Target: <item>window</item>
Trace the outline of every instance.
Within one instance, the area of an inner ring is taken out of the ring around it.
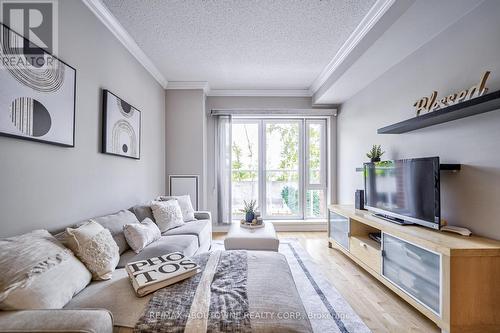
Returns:
[[[231,172],[232,176],[231,190],[232,196],[231,200],[232,206],[232,215],[239,218],[242,216],[241,211],[244,205],[243,201],[255,200],[259,202],[259,147],[259,122],[243,121],[239,122],[233,121],[232,130]]]
[[[306,140],[306,166],[307,170],[306,191],[306,205],[305,218],[323,217],[326,216],[326,156],[326,126],[324,120],[305,120]]]
[[[326,154],[326,119],[233,119],[232,132],[232,185],[232,210],[233,218],[237,219],[242,218],[243,201],[256,200],[264,218],[269,219],[284,219],[291,220],[326,218],[326,198],[327,190],[326,167],[327,163]]]

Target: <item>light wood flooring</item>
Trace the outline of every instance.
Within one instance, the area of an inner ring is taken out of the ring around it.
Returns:
[[[339,251],[328,247],[326,232],[278,232],[279,238],[296,238],[317,264],[321,264],[323,271],[330,282],[343,296],[370,329],[374,332],[392,332],[396,333],[415,332],[429,333],[440,332],[439,328],[432,322],[378,281]],[[214,233],[214,239],[221,240],[225,238],[225,233]]]

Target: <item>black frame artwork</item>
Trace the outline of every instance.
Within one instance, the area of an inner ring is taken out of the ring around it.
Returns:
[[[141,137],[142,133],[141,122],[142,120],[141,111],[107,89],[103,89],[102,136],[102,153],[139,160],[141,155]],[[123,142],[123,133],[127,140]],[[117,102],[112,104],[112,100]],[[113,122],[113,127],[110,126]]]
[[[33,43],[4,24],[0,22],[0,56],[2,60],[0,64],[0,120],[0,136],[8,137],[66,147],[75,147],[76,99],[76,69]],[[32,52],[28,55],[11,46],[20,41],[24,43],[29,43],[31,50],[39,48],[39,53]],[[43,61],[43,65],[38,67],[39,61]]]

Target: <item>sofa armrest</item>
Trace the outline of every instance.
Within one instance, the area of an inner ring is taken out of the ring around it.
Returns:
[[[110,312],[103,309],[81,309],[77,310],[53,309],[42,310],[0,311],[0,332],[71,332],[94,333],[113,333],[113,320]]]
[[[210,220],[211,222],[211,212],[209,211],[196,211],[195,210],[194,215],[197,220]]]

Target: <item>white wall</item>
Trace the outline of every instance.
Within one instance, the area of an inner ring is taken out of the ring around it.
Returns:
[[[164,90],[79,0],[59,1],[59,57],[77,70],[76,122],[76,148],[65,148],[15,139],[0,137],[0,236],[9,236],[40,228],[55,230],[89,217],[110,213],[148,200],[165,191],[165,152],[164,148],[165,124],[164,112],[165,108]],[[103,88],[109,89],[142,111],[142,142],[141,161],[100,154],[101,134],[101,92]]]
[[[166,152],[166,175],[199,175],[199,210],[206,209],[206,196],[205,191],[206,175],[206,144],[205,140],[206,136],[205,97],[203,90],[166,90],[166,142],[165,146]]]
[[[354,203],[354,190],[363,187],[361,174],[354,171],[366,160],[365,154],[372,144],[381,144],[387,152],[384,159],[432,156],[440,156],[443,163],[462,163],[462,171],[456,174],[442,173],[442,215],[450,224],[468,227],[477,234],[500,239],[500,149],[500,112],[496,111],[439,125],[401,135],[376,135],[376,129],[415,116],[412,104],[421,97],[429,95],[434,89],[442,96],[467,88],[478,82],[484,71],[492,71],[488,84],[491,92],[500,89],[500,19],[500,1],[488,0],[386,73],[372,84],[342,105],[338,120],[338,194],[340,203]]]

